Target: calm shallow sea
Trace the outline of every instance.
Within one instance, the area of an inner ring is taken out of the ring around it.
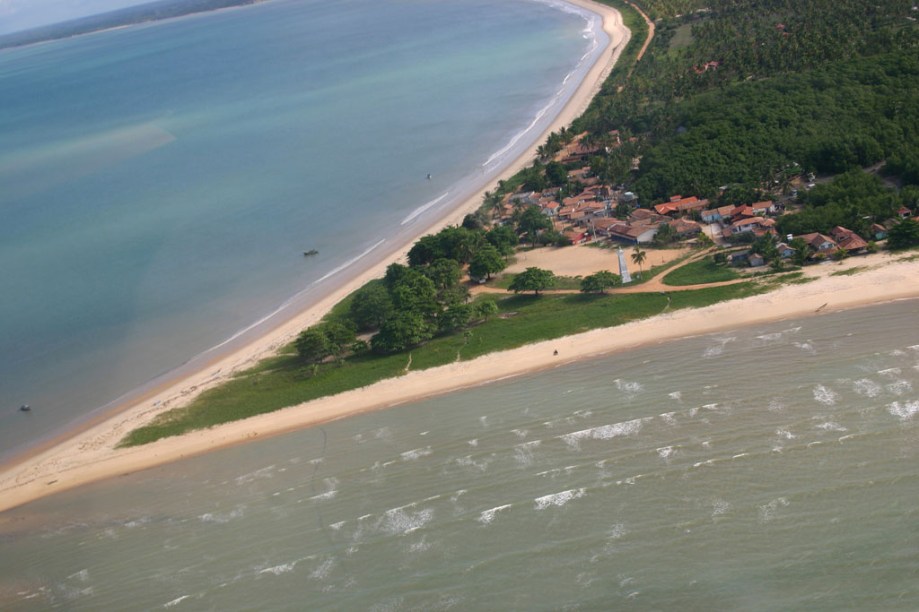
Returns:
[[[726,332],[654,346],[350,419],[178,463],[42,500],[7,514],[15,528],[2,536],[0,608],[26,611],[55,605],[67,609],[546,610],[550,609],[781,610],[916,610],[919,602],[919,303],[912,301]]]
[[[107,32],[0,53],[0,375],[0,459],[233,336],[287,304],[281,316],[308,303],[393,249],[406,235],[442,216],[445,209],[535,138],[579,80],[598,41],[597,24],[563,6],[529,0],[424,2],[395,0],[278,0],[253,6]],[[34,407],[28,416],[16,410],[25,402]],[[319,256],[303,258],[307,249],[319,249]]]

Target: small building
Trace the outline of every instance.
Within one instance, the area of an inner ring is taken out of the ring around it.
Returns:
[[[782,259],[787,259],[793,257],[797,251],[797,250],[792,247],[786,243],[782,242],[776,245],[777,252]]]
[[[607,233],[610,238],[620,240],[628,243],[637,244],[649,243],[653,240],[659,229],[659,225],[632,225],[620,222],[608,228]]]
[[[829,237],[816,232],[803,235],[801,237],[815,253],[832,254],[837,248],[836,243]]]
[[[837,226],[831,230],[831,234],[838,247],[844,249],[850,253],[860,253],[866,251],[868,246],[866,241],[854,232],[841,226]]]

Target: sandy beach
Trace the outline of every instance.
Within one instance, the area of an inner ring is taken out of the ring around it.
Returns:
[[[79,469],[83,475],[75,479],[72,459],[75,452],[86,466],[100,466],[99,451],[112,448],[125,433],[151,420],[161,413],[186,403],[203,390],[219,384],[236,372],[249,367],[292,341],[300,331],[318,322],[331,307],[368,281],[381,276],[390,263],[402,260],[415,239],[449,225],[459,223],[466,214],[479,208],[485,191],[494,190],[499,180],[508,178],[530,163],[536,157],[536,150],[548,134],[568,125],[585,110],[609,74],[631,35],[618,12],[607,6],[584,0],[568,0],[572,4],[601,15],[604,30],[610,41],[561,112],[528,149],[515,159],[496,177],[434,224],[419,227],[416,234],[374,266],[328,294],[315,304],[245,345],[206,361],[194,372],[149,388],[114,406],[101,417],[3,466],[0,475],[0,511],[48,494],[106,477],[93,468],[94,477]],[[132,465],[127,461],[107,475],[114,475],[169,461],[159,450],[150,455],[159,458],[153,463],[142,461]]]

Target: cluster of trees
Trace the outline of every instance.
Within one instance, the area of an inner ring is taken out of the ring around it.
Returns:
[[[518,238],[512,228],[501,226],[488,230],[482,229],[475,218],[467,218],[462,226],[449,227],[435,234],[424,236],[408,252],[409,265],[393,264],[388,267],[384,279],[364,285],[352,298],[346,315],[310,328],[301,333],[295,343],[300,357],[307,362],[319,363],[331,357],[339,358],[349,353],[358,353],[368,350],[382,354],[399,352],[423,343],[437,335],[454,333],[477,321],[485,320],[499,309],[494,301],[484,300],[470,305],[468,289],[462,283],[465,266],[473,279],[485,279],[505,268],[507,255],[512,254]],[[356,338],[359,333],[372,333],[369,344]]]
[[[614,151],[591,164],[619,182],[624,182],[647,203],[680,192],[715,198],[721,185],[735,184],[749,191],[772,189],[789,177],[787,170],[797,164],[800,171],[834,173],[887,160],[887,170],[907,184],[919,184],[919,107],[913,102],[919,78],[919,29],[910,0],[868,3],[857,0],[638,0],[637,4],[659,20],[652,45],[622,90],[606,88],[572,131],[586,130],[599,136],[614,128],[638,137],[627,157],[642,157],[638,175],[629,177],[625,156]],[[681,28],[681,44],[671,46],[671,39]],[[691,25],[691,37],[686,38],[686,25]]]
[[[633,187],[645,201],[680,192],[716,197],[720,187],[733,182],[749,190],[775,186],[774,180],[788,177],[788,167],[831,174],[874,164],[890,157],[897,160],[890,170],[911,179],[913,157],[919,159],[919,108],[912,100],[919,85],[919,53],[906,57],[900,53],[837,64],[810,73],[739,84],[729,90],[706,93],[672,107],[671,135],[658,137],[656,146],[650,147],[642,158],[641,174]]]
[[[915,190],[919,195],[919,189],[912,187],[899,192],[886,187],[876,175],[855,169],[838,176],[832,181],[818,185],[800,195],[799,199],[805,206],[798,214],[784,215],[777,220],[776,230],[782,235],[791,234],[798,235],[813,232],[829,233],[835,226],[843,226],[870,240],[872,236],[869,227],[874,223],[880,223],[895,217],[899,208],[904,205],[904,191],[907,196]]]

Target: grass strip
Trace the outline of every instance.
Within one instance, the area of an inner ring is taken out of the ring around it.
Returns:
[[[611,327],[655,315],[667,310],[704,306],[761,292],[761,288],[752,283],[672,293],[668,296],[658,293],[607,295],[574,294],[533,296],[529,295],[510,296],[499,300],[499,315],[480,325],[455,335],[437,338],[411,351],[411,370],[422,370],[503,350],[603,327]],[[341,363],[326,363],[315,369],[302,363],[290,347],[280,355],[263,361],[216,388],[204,392],[187,406],[164,413],[148,425],[132,431],[120,442],[119,446],[134,446],[204,428],[277,410],[311,400],[366,386],[378,381],[403,375],[409,363],[409,353],[384,356],[365,355],[348,358]]]
[[[672,271],[662,279],[663,283],[670,286],[683,286],[728,281],[740,278],[740,274],[730,267],[716,264],[711,257],[706,257],[699,260],[685,265]]]

